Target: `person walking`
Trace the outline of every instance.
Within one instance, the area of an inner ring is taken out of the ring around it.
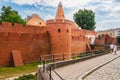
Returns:
[[[115,43],[114,46],[113,51],[116,56],[117,50],[117,45]]]
[[[111,53],[113,53],[113,51],[114,47],[113,42],[110,46]]]

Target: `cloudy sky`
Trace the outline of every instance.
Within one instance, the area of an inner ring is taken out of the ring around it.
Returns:
[[[13,8],[11,9],[17,10],[22,17],[22,18],[26,18],[29,14],[29,16],[32,14],[37,14],[46,21],[47,20],[56,18],[55,17],[55,16],[58,4],[61,1],[62,2],[66,18],[67,19],[74,21],[73,20],[73,14],[79,10],[80,9],[92,9],[95,13],[96,19],[95,17],[96,23],[96,30],[103,30],[117,28],[119,27],[120,29],[120,0],[0,0],[0,10],[3,5],[7,6],[11,6]],[[1,13],[1,9],[0,11]]]

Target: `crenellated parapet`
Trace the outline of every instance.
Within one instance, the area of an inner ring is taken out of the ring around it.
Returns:
[[[2,24],[0,26],[0,32],[9,32],[22,33],[33,33],[31,34],[38,33],[42,33],[46,32],[46,27],[42,26],[44,27],[38,26],[24,25],[16,23],[12,24],[11,22],[2,22]]]
[[[97,32],[90,30],[86,30],[82,29],[82,32],[86,33],[84,34],[95,35],[97,38]]]
[[[72,39],[75,40],[84,40],[85,41],[89,39],[85,36],[88,35],[96,35],[96,32],[87,30],[80,29],[76,28],[78,29],[73,29],[71,30],[72,32],[71,36],[72,34]]]
[[[52,24],[56,24],[57,23],[62,24],[60,23],[65,24],[70,24],[71,26],[72,22],[73,21],[68,20],[58,19],[54,19],[50,20],[47,20],[46,23],[47,25]]]
[[[41,33],[38,34],[36,32],[35,34],[29,33],[22,33],[8,32],[0,32],[0,41],[11,41],[9,40],[14,41],[15,40],[26,41],[35,39],[36,40],[43,40],[47,35],[48,37],[48,33],[47,32],[39,34]]]
[[[115,38],[112,37],[106,34],[107,35],[103,34],[102,36],[98,36],[95,41],[95,44],[98,45],[110,45],[111,43],[116,44],[116,42]]]

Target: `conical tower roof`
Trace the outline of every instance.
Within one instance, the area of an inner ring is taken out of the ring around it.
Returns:
[[[64,12],[62,5],[62,4],[63,3],[59,2],[57,11],[56,16],[55,20],[56,19],[65,19]]]

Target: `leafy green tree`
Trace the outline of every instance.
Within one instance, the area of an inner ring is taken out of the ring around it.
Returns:
[[[120,45],[120,36],[117,36],[116,39],[118,44]]]
[[[17,11],[13,10],[12,9],[10,6],[5,7],[4,5],[1,9],[2,11],[0,14],[1,14],[0,17],[0,22],[4,22],[3,21],[7,22],[18,23],[25,24],[25,22],[18,13]]]
[[[73,18],[74,20],[82,29],[93,30],[95,29],[95,23],[96,25],[95,18],[95,13],[91,10],[86,10],[88,9],[81,10],[81,9],[73,15]]]

